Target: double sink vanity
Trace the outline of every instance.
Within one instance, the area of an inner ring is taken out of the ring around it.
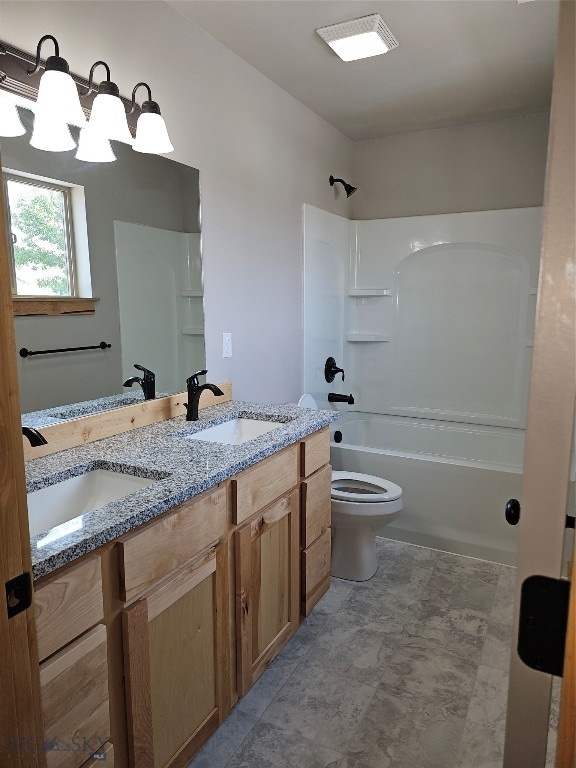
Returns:
[[[26,462],[42,704],[48,768],[85,768],[103,764],[120,768],[184,768],[285,644],[330,585],[330,503],[329,426],[336,414],[288,405],[261,405],[231,401],[202,409],[199,421],[171,418]]]

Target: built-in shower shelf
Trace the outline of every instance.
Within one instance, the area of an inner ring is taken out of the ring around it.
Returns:
[[[351,333],[347,333],[346,338],[347,342],[391,342],[391,336],[381,333],[365,333],[353,332]]]
[[[392,290],[383,288],[349,288],[348,291],[348,296],[353,297],[371,297],[392,296]]]
[[[202,336],[204,333],[203,327],[194,327],[188,326],[182,328],[182,333],[186,335]]]
[[[186,298],[190,298],[203,297],[203,291],[201,290],[183,290],[180,295]]]

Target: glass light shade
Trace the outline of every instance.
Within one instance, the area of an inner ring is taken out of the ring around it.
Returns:
[[[76,145],[66,122],[47,114],[36,114],[34,120],[34,126],[32,136],[30,140],[30,145],[40,150],[55,152],[67,151],[73,149]]]
[[[349,61],[370,57],[386,53],[389,49],[379,35],[374,31],[373,31],[350,36],[328,42],[329,45],[342,60]]]
[[[116,157],[111,147],[109,140],[96,131],[89,125],[81,130],[78,145],[78,149],[75,155],[76,159],[88,162],[98,162],[103,163],[116,161]]]
[[[60,120],[82,128],[86,123],[86,119],[80,103],[76,84],[70,75],[56,70],[46,70],[41,78],[38,95],[34,111],[39,114],[57,115]]]
[[[137,125],[136,136],[133,146],[134,151],[153,154],[174,152],[174,148],[170,140],[164,120],[161,115],[154,113],[142,113],[138,119]]]
[[[95,98],[92,106],[91,115],[89,123],[89,127],[97,131],[108,140],[114,140],[129,144],[133,144],[133,138],[129,130],[126,118],[125,108],[121,100],[116,96],[108,94],[98,94]]]
[[[17,137],[25,134],[26,130],[21,121],[15,103],[9,95],[5,91],[0,91],[0,136],[7,137]]]

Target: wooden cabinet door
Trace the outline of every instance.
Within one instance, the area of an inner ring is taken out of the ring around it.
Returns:
[[[123,611],[124,651],[130,761],[131,768],[180,768],[187,765],[190,759],[228,714],[230,708],[229,615],[229,587],[227,549],[225,543],[184,568],[150,594],[134,603]]]
[[[298,493],[296,489],[269,506],[235,532],[236,576],[237,660],[238,690],[240,696],[244,695],[297,628],[299,621],[299,514]]]

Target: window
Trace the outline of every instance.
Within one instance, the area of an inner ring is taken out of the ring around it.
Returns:
[[[4,178],[9,240],[11,244],[12,290],[14,296],[47,296],[72,297],[77,295],[72,224],[71,189],[48,181],[5,173]]]

